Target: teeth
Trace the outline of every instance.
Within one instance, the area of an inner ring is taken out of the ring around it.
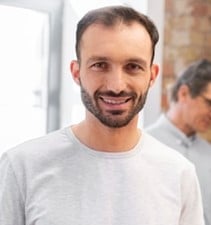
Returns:
[[[107,99],[103,99],[106,103],[113,104],[122,104],[126,102],[126,100],[122,100],[120,101]]]

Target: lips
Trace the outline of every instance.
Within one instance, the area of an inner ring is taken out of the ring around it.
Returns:
[[[127,102],[131,99],[131,97],[123,98],[112,98],[100,96],[100,99],[104,102],[108,104],[115,105],[119,105],[123,104]]]

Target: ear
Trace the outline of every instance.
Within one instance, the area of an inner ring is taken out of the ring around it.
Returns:
[[[80,69],[79,64],[77,60],[73,60],[72,62],[71,60],[70,66],[70,70],[74,81],[79,85],[80,85]]]
[[[150,87],[153,85],[156,79],[159,72],[159,66],[157,64],[153,64],[151,67],[151,72],[150,83]]]
[[[179,96],[177,96],[179,101],[183,101],[187,99],[188,96],[189,98],[190,94],[189,89],[187,85],[183,84],[184,85],[181,85],[179,89],[177,95]]]

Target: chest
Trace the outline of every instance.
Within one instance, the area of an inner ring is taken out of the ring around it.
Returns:
[[[38,174],[32,179],[27,192],[26,205],[26,225],[93,225],[137,225],[141,224],[148,225],[174,225],[179,219],[181,207],[180,204],[180,195],[177,178],[173,179],[168,178],[165,173],[148,166],[131,163],[116,164],[108,161],[106,163],[90,164],[80,164],[69,166],[62,168],[46,169],[42,174]]]

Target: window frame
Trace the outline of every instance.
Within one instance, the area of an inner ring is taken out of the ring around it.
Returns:
[[[1,0],[0,5],[2,5],[23,8],[37,11],[48,14],[49,20],[49,36],[48,57],[47,88],[48,92],[47,97],[48,95],[47,106],[47,112],[46,131],[47,133],[60,128],[60,95],[61,89],[62,55],[62,42],[63,24],[64,4],[64,0],[53,0],[49,1],[37,0]]]

